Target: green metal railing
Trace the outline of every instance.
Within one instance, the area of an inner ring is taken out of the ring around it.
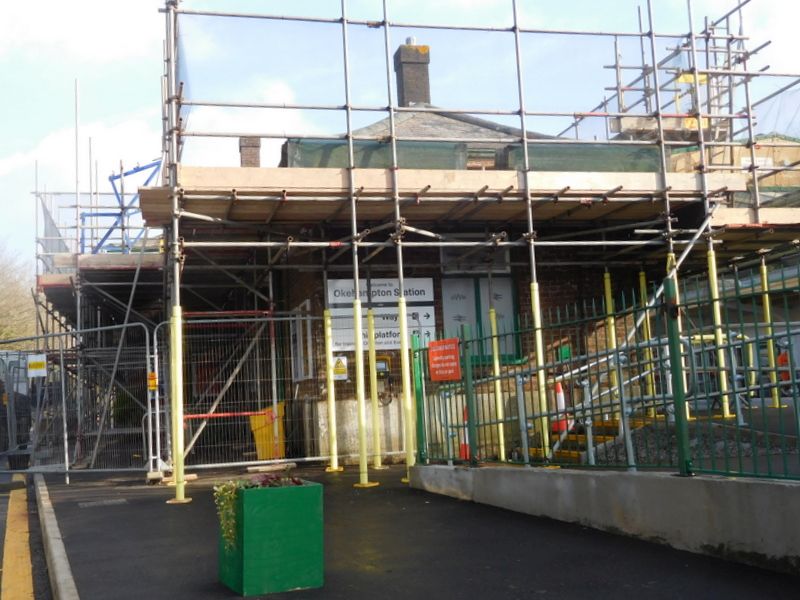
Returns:
[[[467,326],[458,334],[461,374],[456,381],[435,381],[430,372],[429,347],[413,346],[419,458],[420,462],[478,464],[557,465],[561,467],[676,470],[682,474],[701,473],[800,479],[800,455],[798,451],[798,383],[800,379],[800,260],[770,265],[763,263],[719,273],[719,293],[711,293],[708,279],[701,276],[664,280],[664,295],[653,301],[654,289],[618,293],[611,301],[587,301],[545,311],[541,319],[545,358],[544,370],[548,395],[547,410],[540,410],[533,330],[524,326],[487,335],[472,335]],[[511,340],[521,343],[523,359],[500,367],[475,357],[485,355],[485,349]]]

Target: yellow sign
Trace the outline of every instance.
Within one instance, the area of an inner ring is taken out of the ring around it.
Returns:
[[[158,383],[157,376],[156,372],[148,372],[147,380],[148,382],[148,391],[156,391]]]
[[[46,355],[42,354],[34,354],[28,356],[27,365],[27,374],[28,378],[41,377],[47,377],[47,364]]]
[[[347,356],[335,356],[334,359],[334,363],[333,370],[334,380],[346,381],[348,379]]]

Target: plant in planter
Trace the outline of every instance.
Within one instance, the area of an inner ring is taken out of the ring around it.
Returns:
[[[320,484],[285,475],[262,474],[249,479],[233,480],[214,487],[214,499],[220,523],[218,574],[222,583],[243,596],[248,596],[299,589],[315,588],[323,586],[323,565],[322,488]]]

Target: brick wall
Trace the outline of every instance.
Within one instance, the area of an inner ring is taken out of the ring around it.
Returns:
[[[553,360],[558,346],[569,344],[573,354],[596,351],[606,346],[603,300],[604,295],[603,280],[603,270],[599,268],[561,267],[557,268],[545,267],[538,271],[545,348],[548,360]],[[525,268],[515,269],[514,278],[517,284],[521,323],[532,326],[529,270]],[[638,269],[611,270],[612,285],[616,299],[623,289],[628,295],[637,285]],[[623,340],[633,321],[618,319],[616,325],[618,340]],[[533,335],[522,338],[523,352],[533,353]],[[557,326],[553,323],[584,320],[576,325]]]

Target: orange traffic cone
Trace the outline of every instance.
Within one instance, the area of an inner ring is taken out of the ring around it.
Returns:
[[[556,418],[552,420],[552,431],[560,433],[569,430],[569,420],[566,414],[566,406],[565,397],[562,385],[560,381],[555,382],[556,407],[559,414]]]
[[[463,434],[459,448],[459,459],[464,460],[470,460],[470,455],[468,431],[468,412],[466,406],[463,410]]]

